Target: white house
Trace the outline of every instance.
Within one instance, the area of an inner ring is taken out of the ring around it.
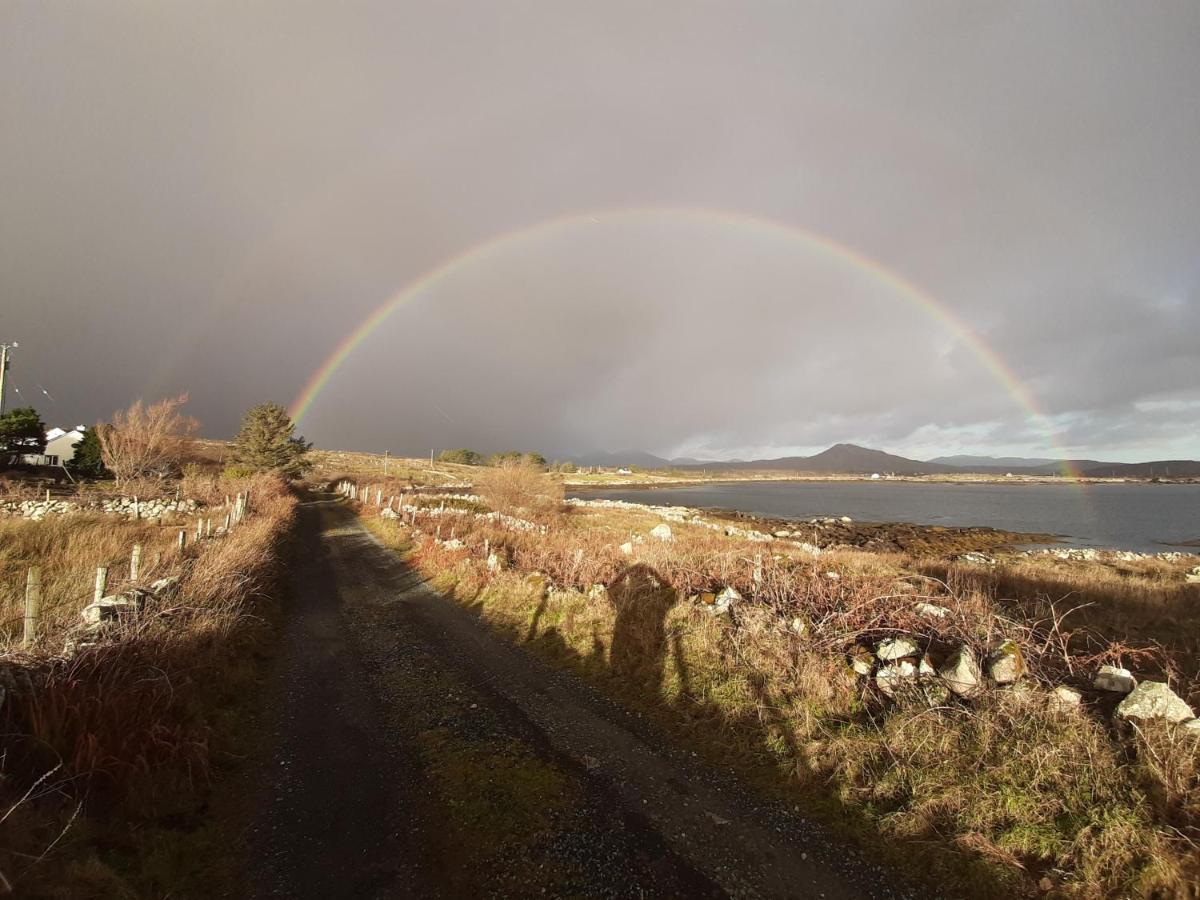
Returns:
[[[42,454],[27,454],[22,456],[21,461],[30,465],[62,466],[73,458],[76,446],[83,438],[87,427],[80,425],[69,431],[56,427],[49,429],[46,433],[46,447]]]

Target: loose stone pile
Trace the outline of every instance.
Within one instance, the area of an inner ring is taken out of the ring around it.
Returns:
[[[953,694],[968,701],[993,688],[1034,690],[1028,679],[1028,667],[1019,645],[1011,639],[1004,640],[981,660],[970,646],[961,645],[938,665],[917,636],[901,634],[879,640],[873,648],[857,643],[847,653],[848,666],[855,675],[869,680],[884,698],[896,699],[902,695],[923,697],[931,706],[943,705]],[[1122,720],[1164,720],[1200,732],[1200,723],[1191,707],[1164,682],[1138,681],[1128,670],[1105,665],[1096,673],[1091,687],[1100,694],[1114,693],[1127,695],[1116,708],[1115,715]],[[1057,708],[1066,710],[1081,707],[1084,693],[1067,685],[1058,685],[1048,692],[1047,700]]]

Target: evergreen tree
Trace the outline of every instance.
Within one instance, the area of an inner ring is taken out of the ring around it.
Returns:
[[[442,462],[474,466],[479,466],[484,464],[484,457],[476,451],[464,448],[454,449],[446,450],[439,454],[438,459]]]
[[[109,426],[98,425],[86,430],[82,439],[76,444],[73,458],[65,464],[71,471],[85,476],[96,477],[103,477],[109,474],[103,460],[103,453],[98,430]]]
[[[265,403],[254,407],[245,414],[241,428],[234,442],[233,455],[236,462],[257,471],[273,471],[288,475],[300,475],[309,466],[305,456],[311,445],[302,438],[293,435],[294,425],[287,412],[282,406],[272,403]]]
[[[45,433],[46,427],[33,407],[22,407],[11,410],[0,417],[0,452],[7,454],[40,454],[44,451],[46,443]]]

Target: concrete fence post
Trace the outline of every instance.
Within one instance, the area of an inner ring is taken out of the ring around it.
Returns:
[[[177,540],[178,550],[183,553],[186,543],[186,529],[179,529]]]
[[[102,599],[106,591],[108,574],[108,568],[103,566],[97,567],[94,585],[94,589],[93,602],[97,602]]]
[[[140,509],[139,498],[135,495],[133,498],[133,516],[135,520],[140,519]]]
[[[130,561],[130,581],[135,582],[139,579],[141,565],[142,545],[139,543],[133,545]]]
[[[753,571],[753,582],[756,589],[761,588],[763,577],[763,558],[762,554],[756,554],[753,562],[754,566]]]
[[[40,612],[41,598],[41,589],[40,568],[35,566],[28,569],[26,578],[23,645],[28,646],[35,640]]]

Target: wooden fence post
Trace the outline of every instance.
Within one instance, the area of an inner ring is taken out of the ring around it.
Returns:
[[[135,495],[133,499],[133,513],[135,520],[140,519],[140,507],[138,497]]]
[[[196,528],[195,541],[201,541],[203,534],[203,519],[197,516],[196,523]]]
[[[232,514],[228,513],[225,515],[224,526],[226,533],[228,533],[230,529],[231,521],[231,515]]]
[[[134,544],[130,560],[130,581],[135,583],[138,579],[140,574],[142,548],[142,544]]]
[[[23,645],[28,646],[33,642],[36,636],[41,600],[41,591],[40,568],[35,566],[28,569],[26,582]]]
[[[94,597],[93,602],[97,602],[101,600],[106,592],[108,572],[107,566],[97,567],[94,588]]]
[[[756,589],[760,589],[763,579],[763,558],[762,554],[756,554],[754,558],[753,582]]]

